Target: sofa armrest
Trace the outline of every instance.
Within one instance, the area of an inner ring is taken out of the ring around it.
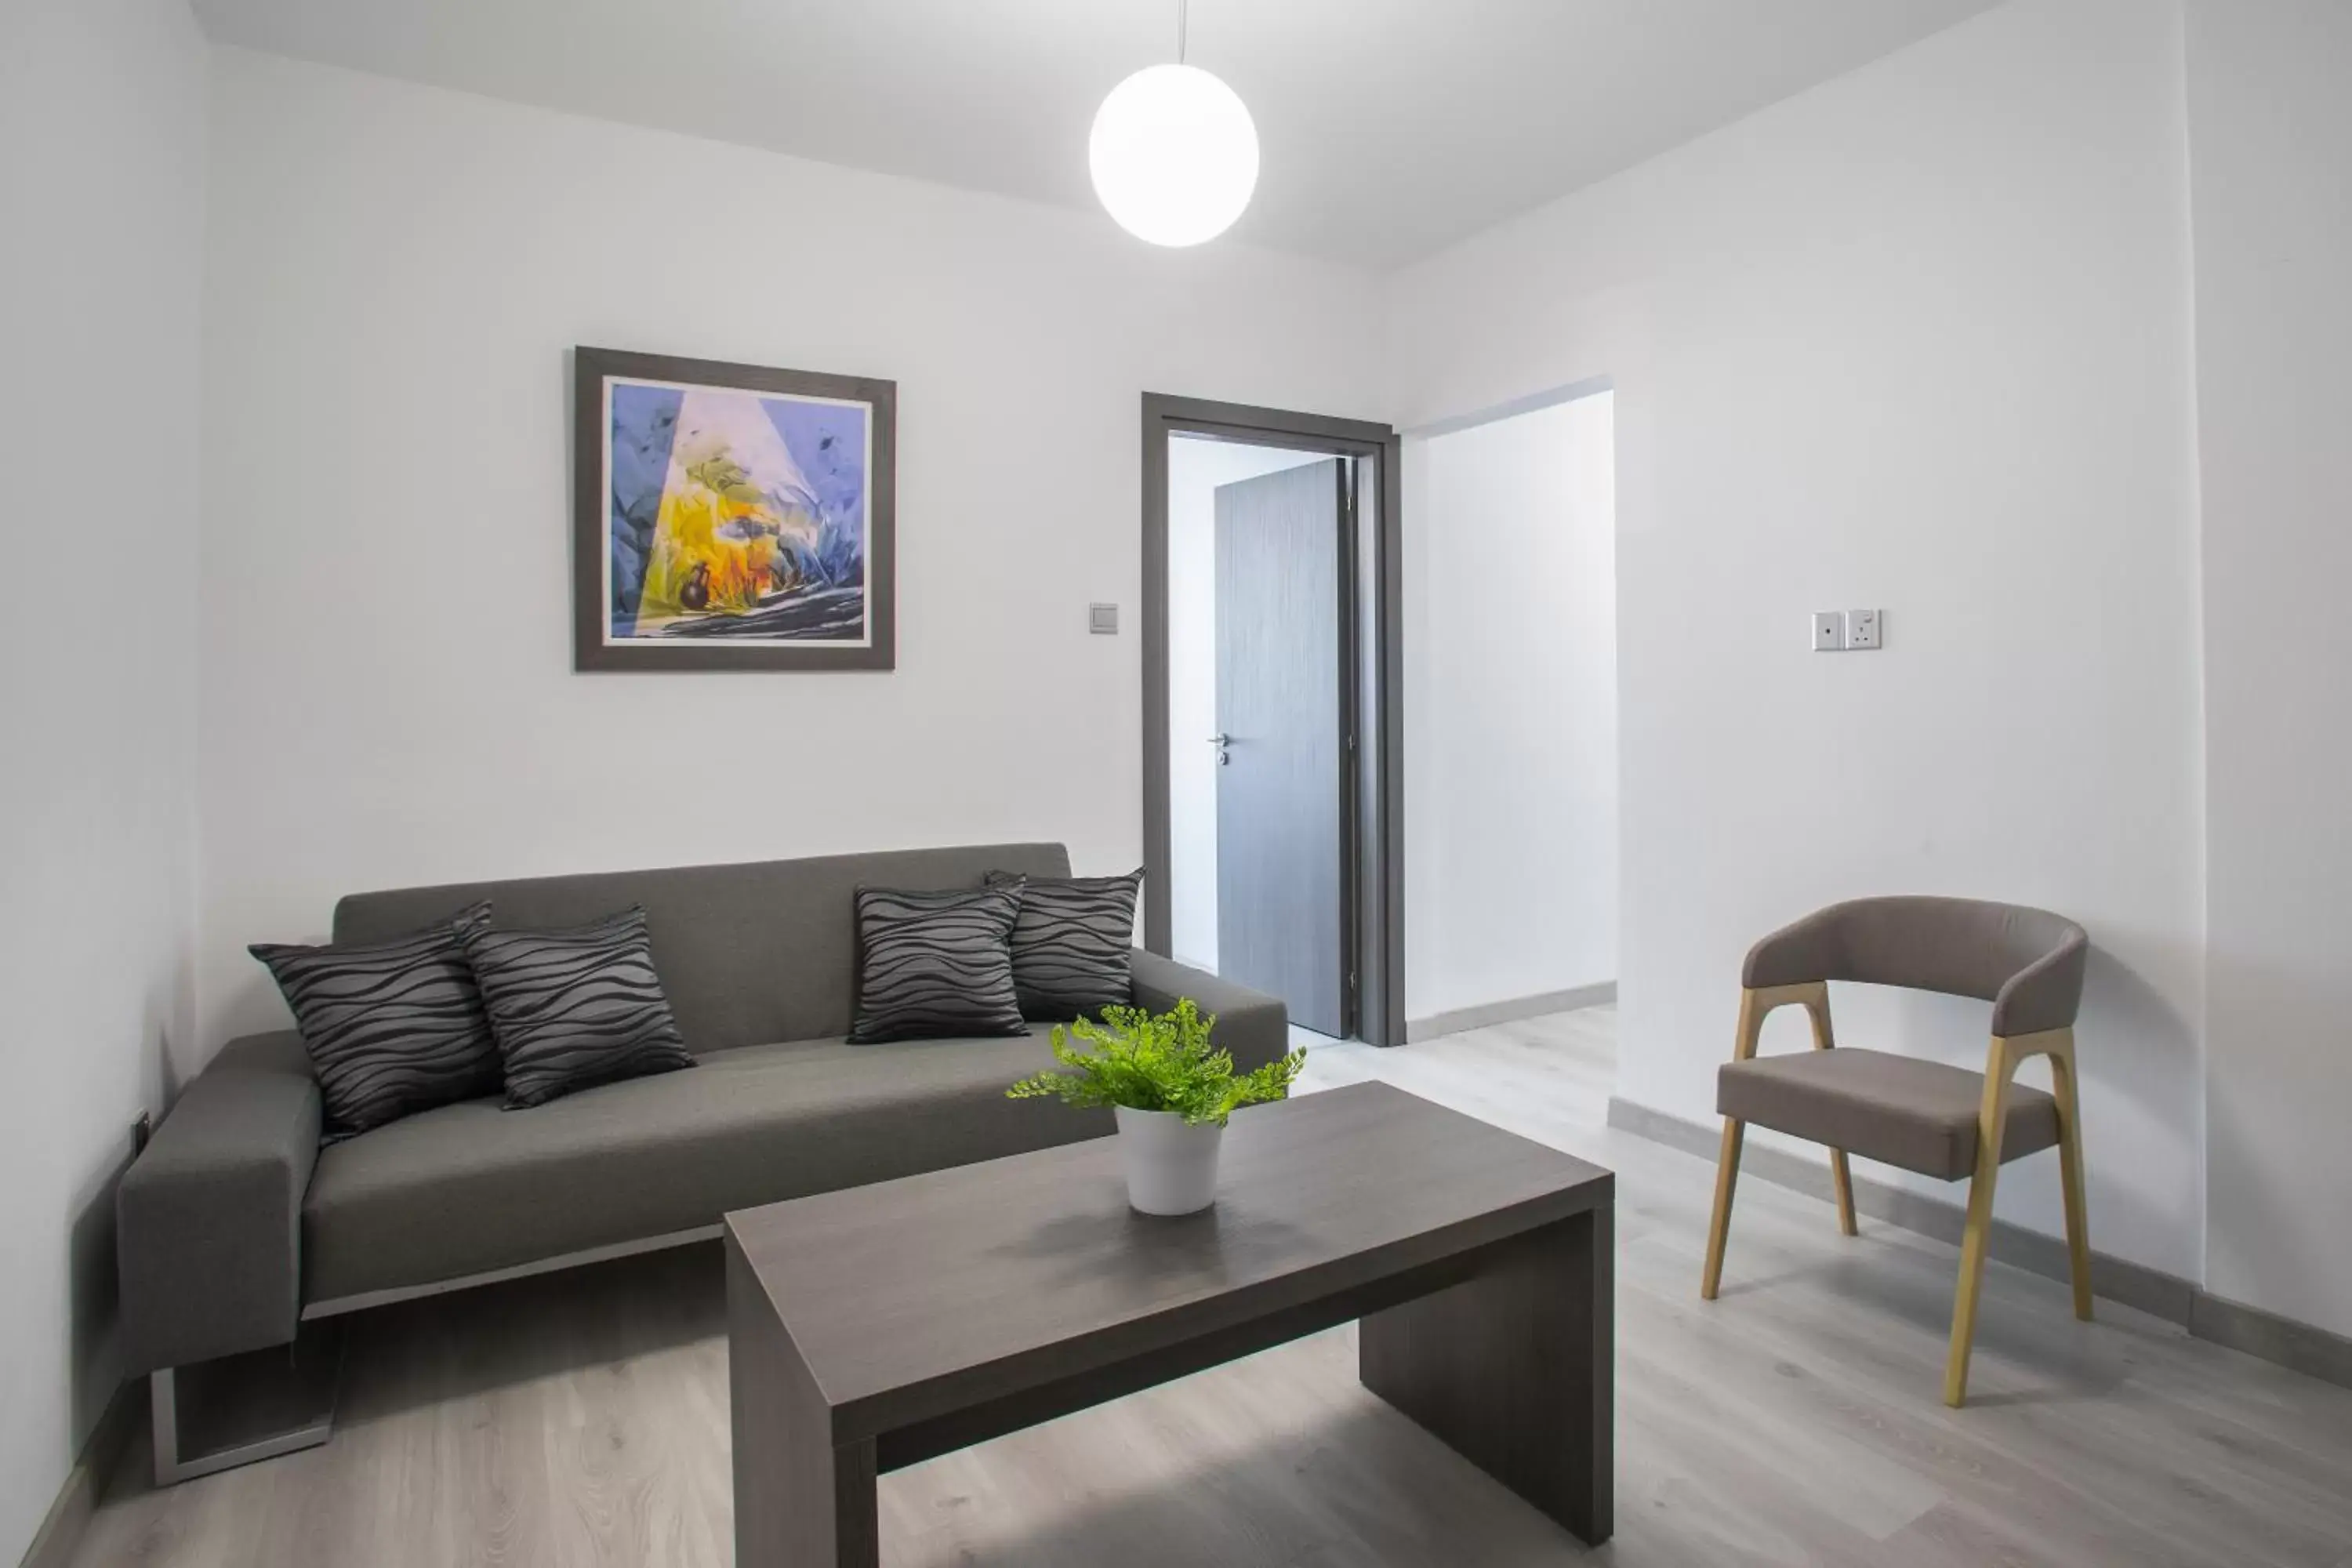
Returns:
[[[1158,1014],[1171,1009],[1181,998],[1190,997],[1203,1014],[1216,1017],[1215,1044],[1232,1056],[1237,1071],[1246,1072],[1282,1058],[1290,1050],[1286,1006],[1284,1001],[1139,948],[1132,951],[1131,981],[1135,1005]]]
[[[233,1041],[187,1085],[119,1186],[117,1240],[124,1348],[131,1373],[145,1373],[286,1342],[294,1339],[299,1318],[299,1232],[302,1202],[317,1160],[321,1129],[321,1098],[299,1036],[289,1032]]]

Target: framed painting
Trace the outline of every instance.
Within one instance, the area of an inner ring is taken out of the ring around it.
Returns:
[[[579,347],[575,352],[574,668],[583,671],[890,669],[894,665],[895,382]]]

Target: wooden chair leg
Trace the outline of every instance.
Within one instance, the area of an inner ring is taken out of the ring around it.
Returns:
[[[2010,1089],[2016,1066],[2005,1041],[1996,1037],[1990,1051],[1979,1112],[1978,1152],[1970,1184],[1944,1391],[1946,1404],[1957,1409],[1964,1405],[1986,1253],[1989,1246]]]
[[[1997,1167],[1978,1170],[1972,1179],[1959,1269],[1944,1393],[1946,1405],[1955,1408],[1963,1406],[1997,1177]]]
[[[1835,1041],[1826,983],[1818,983],[1798,989],[1811,1024],[1814,1048],[1821,1051],[1834,1048]],[[1830,1153],[1840,1232],[1848,1237],[1859,1235],[1853,1207],[1848,1156],[1843,1149],[1832,1148]]]
[[[1832,1049],[1834,1038],[1826,982],[1809,982],[1776,987],[1743,988],[1735,1039],[1734,1062],[1753,1058],[1765,1018],[1778,1006],[1795,1004],[1805,1007],[1811,1020],[1815,1049]],[[1702,1285],[1702,1299],[1717,1299],[1738,1164],[1744,1141],[1744,1122],[1727,1117],[1719,1158],[1715,1202]],[[1846,1154],[1841,1150],[1831,1151],[1840,1226],[1845,1236],[1857,1235]]]
[[[1727,1230],[1744,1139],[1744,1122],[1727,1117],[1723,1131],[1712,1216],[1707,1241],[1701,1291],[1703,1300],[1717,1300],[1727,1237]]]
[[[2085,1322],[2093,1319],[2093,1294],[2084,1177],[2078,1120],[2078,1100],[2072,1048],[2051,1052],[2054,1096],[2059,1116],[2061,1175],[2074,1314]]]
[[[1830,1154],[1838,1217],[1842,1233],[1848,1237],[1858,1236],[1848,1158],[1845,1150],[1832,1148]]]

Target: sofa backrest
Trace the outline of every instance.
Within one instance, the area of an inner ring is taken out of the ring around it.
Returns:
[[[646,910],[655,960],[682,1035],[693,1052],[844,1035],[853,1020],[856,966],[854,894],[858,886],[930,889],[978,886],[990,869],[1055,877],[1069,875],[1068,852],[1059,844],[1033,843],[883,852],[741,864],[588,874],[374,891],[346,896],[336,906],[331,932],[336,942],[377,941],[433,924],[483,899],[492,901],[494,925],[513,929],[572,926],[636,905]]]

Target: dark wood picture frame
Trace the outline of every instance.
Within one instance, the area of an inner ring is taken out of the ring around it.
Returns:
[[[887,670],[895,668],[895,514],[896,383],[892,381],[584,347],[573,349],[573,668],[580,672]],[[614,377],[865,404],[870,410],[868,461],[866,472],[866,641],[856,644],[810,639],[803,643],[644,639],[615,641],[607,637],[611,609],[608,590],[612,489],[608,470],[611,450],[606,399],[607,382]]]

